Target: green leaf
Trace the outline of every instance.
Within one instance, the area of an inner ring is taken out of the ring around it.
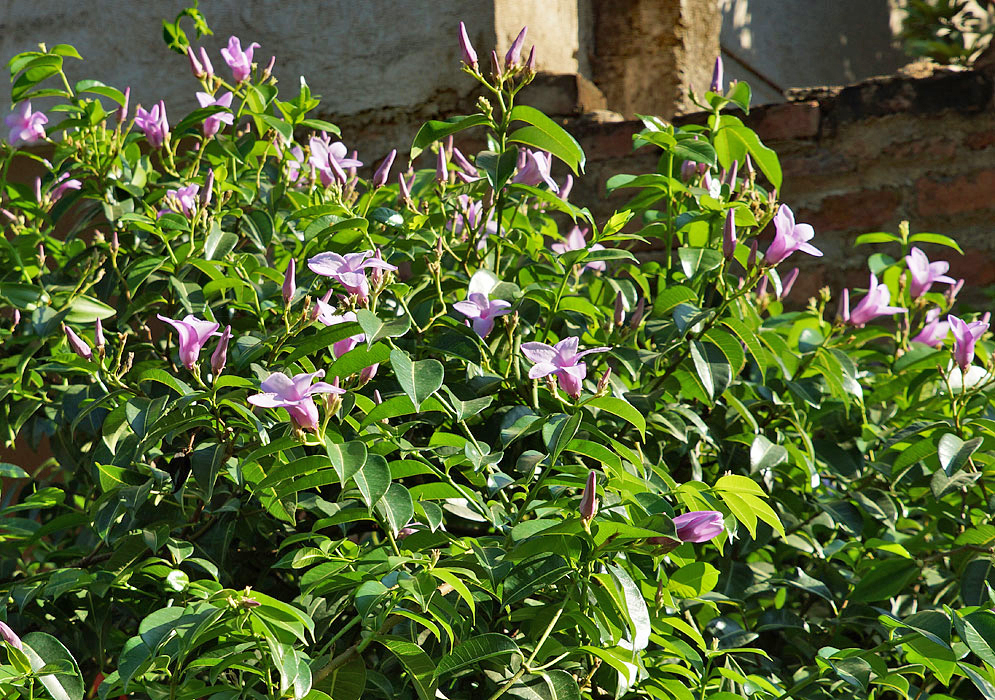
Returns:
[[[395,535],[412,520],[414,513],[414,506],[411,495],[407,488],[396,482],[392,482],[383,496],[376,504],[377,508],[387,520],[388,524]]]
[[[763,435],[758,435],[752,442],[750,450],[750,464],[752,472],[761,472],[765,470],[770,469],[786,461],[788,457],[787,451],[784,447],[772,443],[768,438]]]
[[[434,359],[430,359],[413,362],[405,352],[399,349],[393,349],[390,354],[390,361],[399,383],[418,411],[423,401],[441,388],[444,378],[444,369],[441,363]]]
[[[678,249],[678,256],[684,273],[689,280],[693,280],[697,276],[720,267],[724,259],[721,251],[709,248],[682,247]]]
[[[389,466],[384,458],[375,454],[369,454],[362,468],[353,475],[353,479],[359,489],[362,496],[368,507],[372,508],[383,496],[387,491],[391,483]]]
[[[380,636],[375,639],[393,654],[405,669],[420,700],[435,700],[436,691],[435,674],[436,668],[431,659],[418,645],[397,637],[387,636]]]
[[[579,143],[562,127],[537,109],[526,105],[517,105],[511,111],[509,117],[511,121],[525,121],[533,126],[517,129],[508,136],[508,140],[531,146],[547,151],[556,156],[570,167],[576,176],[583,171],[586,163],[586,157]]]
[[[919,571],[918,565],[915,561],[903,558],[894,558],[880,561],[866,574],[859,581],[848,598],[855,602],[863,602],[868,603],[888,599],[904,591],[910,582],[917,578]]]
[[[592,398],[583,404],[586,407],[594,408],[602,410],[617,416],[630,423],[645,437],[646,422],[644,416],[634,407],[628,402],[618,398],[610,396]]]
[[[348,662],[335,670],[324,683],[327,684],[329,692],[328,700],[361,700],[366,687],[367,677],[366,664],[361,656],[356,656]],[[310,695],[304,700],[312,700]],[[312,694],[316,692],[312,690]]]
[[[215,220],[212,223],[210,231],[204,244],[204,255],[207,260],[217,260],[222,259],[232,251],[238,243],[239,239],[237,235],[231,232],[222,230],[220,223]]]
[[[472,127],[489,123],[488,118],[482,114],[473,114],[473,115],[453,117],[445,121],[431,120],[427,122],[420,128],[415,137],[410,151],[410,160],[416,159],[427,146],[450,135]]]
[[[366,337],[368,346],[383,338],[389,337],[393,338],[402,336],[410,329],[410,318],[406,315],[392,317],[384,323],[377,316],[368,310],[362,309],[356,313],[357,319]]]
[[[608,568],[623,593],[627,616],[632,628],[632,643],[634,651],[641,651],[648,646],[651,629],[650,614],[641,590],[639,586],[632,578],[626,570],[619,566],[609,564]]]
[[[82,700],[84,693],[84,684],[74,657],[58,639],[46,633],[40,632],[30,632],[21,638],[25,654],[29,660],[32,670],[37,671],[47,666],[59,668],[57,672],[40,675],[38,679],[54,700]]]
[[[342,444],[333,442],[327,434],[325,440],[326,453],[342,484],[354,475],[363,467],[367,460],[367,448],[364,442],[353,441]]]
[[[672,574],[668,583],[668,588],[681,598],[697,598],[713,590],[718,582],[720,572],[710,564],[703,562],[694,562],[683,566]]]
[[[69,308],[69,312],[65,319],[67,323],[82,324],[93,324],[98,318],[102,320],[114,315],[118,310],[106,304],[91,297],[85,296],[78,296],[72,302]]]
[[[937,449],[940,464],[947,476],[952,476],[966,465],[971,456],[981,445],[985,438],[979,437],[967,441],[963,441],[953,433],[947,433],[940,438]]]
[[[684,139],[676,143],[672,150],[673,155],[677,158],[683,160],[706,164],[712,167],[716,165],[717,159],[715,150],[709,142],[702,140]]]
[[[979,611],[962,618],[963,630],[958,629],[962,639],[976,655],[989,665],[995,666],[995,615],[989,611]]]
[[[499,154],[491,151],[485,151],[478,154],[475,160],[477,167],[483,171],[491,187],[496,191],[501,190],[514,173],[518,157],[516,148],[511,148]]]
[[[439,662],[435,672],[435,679],[469,666],[475,666],[484,660],[510,654],[518,654],[524,656],[516,643],[504,634],[494,633],[486,633],[469,639],[455,647],[452,652],[443,657]]]
[[[955,240],[945,235],[933,233],[919,233],[911,235],[908,242],[912,243],[923,242],[936,244],[952,248],[962,255],[964,254],[963,250]]]

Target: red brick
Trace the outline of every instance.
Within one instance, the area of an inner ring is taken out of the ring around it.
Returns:
[[[916,192],[918,213],[923,216],[936,215],[949,215],[995,208],[995,169],[988,169],[956,177],[922,177],[916,183]]]
[[[822,199],[817,210],[800,210],[797,220],[812,224],[817,232],[862,230],[867,231],[876,230],[893,219],[900,200],[900,194],[894,189],[857,190],[845,194],[828,196]]]
[[[753,128],[763,140],[789,140],[815,137],[818,133],[820,122],[820,110],[819,101],[812,101],[788,103],[769,106],[762,109],[759,118]]]
[[[792,178],[825,175],[834,175],[857,170],[855,163],[841,154],[827,149],[821,149],[814,154],[781,155],[780,160],[784,177],[789,182]]]
[[[946,159],[953,158],[957,152],[957,144],[948,138],[941,137],[930,139],[920,139],[892,144],[881,151],[880,156],[887,160],[915,160],[923,158],[940,159]]]
[[[949,251],[946,256],[950,263],[949,275],[955,278],[962,278],[966,280],[969,288],[990,285],[995,283],[995,266],[992,265],[991,252],[974,248],[964,248],[964,256],[959,256],[953,251]]]
[[[972,150],[981,150],[989,147],[995,144],[995,130],[989,130],[972,133],[966,136],[964,140],[965,145]]]

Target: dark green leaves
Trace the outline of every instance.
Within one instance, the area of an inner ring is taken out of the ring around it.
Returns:
[[[466,116],[450,118],[444,121],[431,120],[425,123],[418,131],[413,141],[410,153],[410,159],[414,160],[429,145],[448,136],[472,127],[489,123],[488,119],[482,114],[475,114]]]
[[[444,376],[444,370],[441,363],[433,359],[418,361],[412,361],[408,355],[399,349],[395,349],[390,354],[390,361],[399,383],[414,405],[417,410],[424,400],[441,388]]]
[[[551,119],[535,108],[524,105],[518,105],[513,108],[510,115],[510,121],[524,121],[531,125],[517,129],[508,136],[509,140],[551,153],[568,165],[575,174],[583,172],[586,161],[585,154],[577,141],[565,130]]]

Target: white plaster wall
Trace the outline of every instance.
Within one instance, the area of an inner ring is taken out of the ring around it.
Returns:
[[[871,76],[891,73],[911,60],[893,44],[892,3],[888,0],[718,0],[723,16],[721,36],[727,80],[746,79],[753,89],[756,103],[781,102],[784,98],[778,91],[757,77],[756,72],[782,88],[848,84]],[[737,62],[737,57],[750,67]]]

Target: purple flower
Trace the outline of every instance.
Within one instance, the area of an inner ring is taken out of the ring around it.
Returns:
[[[949,263],[945,261],[930,262],[924,252],[917,247],[913,247],[905,259],[910,277],[910,292],[913,299],[917,299],[927,292],[935,281],[949,284],[954,284],[955,280],[945,275],[949,268]]]
[[[357,296],[360,303],[365,303],[369,294],[369,283],[365,272],[365,268],[377,268],[393,271],[398,270],[395,266],[375,257],[373,251],[368,250],[358,253],[352,253],[344,256],[331,252],[321,253],[308,260],[308,267],[317,274],[331,277],[343,285],[349,293]]]
[[[15,107],[14,111],[5,118],[5,124],[10,130],[9,141],[11,146],[34,143],[46,137],[44,125],[48,123],[47,117],[40,111],[32,112],[30,100],[26,100]]]
[[[282,287],[282,295],[286,305],[289,306],[296,292],[296,263],[295,259],[291,258],[287,269]]]
[[[53,184],[55,185],[51,190],[49,194],[50,201],[53,203],[57,202],[68,190],[80,190],[82,186],[81,180],[75,179],[69,179],[69,173],[67,172],[58,177]]]
[[[537,342],[524,343],[521,347],[522,353],[535,365],[529,370],[529,376],[532,380],[553,374],[557,377],[560,388],[573,398],[579,398],[583,380],[586,376],[586,363],[578,361],[585,355],[609,351],[610,347],[600,347],[578,352],[579,338],[571,336],[564,339],[553,346]]]
[[[324,393],[342,394],[345,390],[325,382],[311,383],[315,377],[323,378],[325,374],[324,369],[316,372],[298,374],[291,378],[281,372],[273,372],[260,386],[262,393],[250,396],[246,399],[253,405],[268,408],[286,408],[294,424],[303,430],[316,431],[318,426],[318,413],[312,395]]]
[[[598,502],[596,489],[597,481],[597,476],[594,471],[590,471],[586,483],[581,499],[579,507],[579,511],[583,520],[589,521],[593,519],[597,511]]]
[[[200,188],[198,184],[192,184],[173,190],[168,190],[163,200],[168,206],[157,211],[159,217],[171,212],[183,214],[186,218],[191,218],[194,214],[196,210],[198,202],[198,195]]]
[[[890,291],[885,283],[879,284],[875,275],[870,273],[870,284],[867,294],[850,313],[849,306],[849,295],[848,290],[844,290],[844,297],[841,306],[841,314],[844,321],[857,327],[862,327],[872,320],[880,316],[907,312],[905,308],[889,306],[890,300]]]
[[[343,314],[335,314],[336,309],[322,299],[317,301],[317,320],[326,326],[332,326],[348,322],[357,322],[356,314],[350,311]],[[365,341],[365,334],[361,333],[336,342],[332,347],[333,356],[337,359],[355,347],[360,343]]]
[[[735,223],[735,213],[734,209],[728,209],[723,229],[723,254],[726,260],[731,260],[734,255],[737,241]]]
[[[723,62],[721,56],[717,56],[715,60],[710,87],[710,91],[718,95],[724,94],[723,86],[724,82],[723,77]]]
[[[124,99],[123,103],[116,112],[116,120],[119,125],[126,120],[129,109],[130,95],[130,86],[125,88],[124,95]]]
[[[925,318],[926,322],[919,334],[912,338],[912,342],[919,342],[935,348],[942,346],[948,335],[950,330],[950,324],[946,321],[940,321],[939,318],[941,311],[938,306],[927,311]]]
[[[383,187],[389,178],[390,170],[395,159],[397,153],[396,149],[392,149],[385,159],[381,163],[374,174],[372,183],[375,188]]]
[[[148,111],[140,106],[136,107],[135,125],[142,130],[151,147],[158,149],[162,147],[169,132],[169,127],[164,102],[161,100]]]
[[[222,124],[231,125],[234,120],[234,115],[228,112],[218,112],[205,118],[202,127],[202,132],[206,138],[210,138],[219,132]],[[201,108],[205,108],[215,106],[219,106],[228,109],[232,106],[233,95],[230,91],[219,97],[213,96],[204,92],[197,92],[196,96]]]
[[[227,325],[218,343],[216,348],[211,357],[211,363],[212,371],[216,377],[222,373],[227,361],[227,352],[230,339],[232,334],[230,325]]]
[[[783,300],[790,292],[799,275],[799,268],[795,267],[782,279],[782,290],[778,299]]]
[[[244,82],[250,76],[254,50],[259,47],[259,43],[253,42],[243,51],[239,38],[235,36],[231,36],[228,42],[227,48],[220,49],[222,56],[226,63],[232,71],[233,77],[236,83]]]
[[[86,360],[92,360],[92,351],[89,345],[81,338],[68,326],[64,325],[63,327],[69,346],[77,355]]]
[[[189,313],[183,320],[175,320],[157,314],[158,319],[173,326],[179,334],[179,357],[186,368],[192,370],[197,362],[201,350],[211,336],[216,335],[220,323],[199,319]]]
[[[524,26],[509,48],[505,58],[505,65],[506,69],[518,63],[521,56],[521,52],[527,31],[527,26]]]
[[[194,49],[191,45],[188,45],[186,51],[192,74],[199,79],[205,77],[206,74],[203,66],[198,59]]]
[[[775,236],[773,241],[765,254],[765,262],[769,265],[777,265],[795,251],[801,251],[820,258],[824,254],[807,242],[814,237],[814,228],[808,224],[796,224],[793,213],[787,205],[782,204],[774,218]]]
[[[20,639],[8,625],[4,622],[0,620],[0,639],[1,639],[17,649],[23,651],[23,645]]]
[[[947,318],[950,328],[954,336],[954,345],[953,352],[955,360],[962,372],[971,364],[975,354],[975,345],[977,341],[989,328],[989,323],[985,321],[974,321],[969,323],[951,314]]]
[[[213,168],[209,168],[206,176],[205,177],[205,183],[203,188],[200,192],[200,204],[203,209],[209,206],[212,200],[214,183],[215,183],[215,174]]]
[[[101,319],[97,318],[95,322],[95,347],[102,353],[106,342],[103,330]]]
[[[321,137],[312,137],[309,143],[311,154],[309,162],[319,173],[322,184],[326,187],[335,182],[345,183],[347,178],[345,172],[346,168],[353,168],[363,166],[362,162],[354,158],[347,158],[347,147],[341,142],[330,143],[330,136],[326,134]]]
[[[214,71],[212,63],[205,48],[200,46],[199,50],[200,60],[200,64],[203,68],[205,78],[210,78],[214,76]]]
[[[559,192],[559,187],[551,177],[550,172],[552,162],[550,154],[542,151],[535,151],[524,148],[519,157],[518,173],[512,178],[512,183],[518,183],[532,186],[536,186],[543,182],[547,184],[550,190],[555,193]]]
[[[439,148],[437,155],[436,180],[439,184],[444,184],[448,182],[448,171],[446,154],[444,148]]]
[[[563,243],[553,243],[550,248],[560,256],[569,251],[579,250],[587,248],[586,235],[590,230],[586,228],[582,229],[575,225],[570,231]],[[603,261],[595,261],[586,264],[582,271],[589,269],[604,272],[607,264]],[[589,249],[590,251],[605,250],[604,246],[597,244],[592,244]]]
[[[300,180],[302,176],[302,170],[306,162],[303,151],[300,146],[295,145],[286,151],[285,159],[288,169],[288,179],[290,183],[297,184]]]
[[[459,25],[459,41],[464,63],[468,66],[477,69],[478,58],[468,36],[464,22],[461,21]]]
[[[724,531],[723,517],[721,513],[714,511],[693,511],[688,513],[677,516],[673,520],[679,538],[684,542],[701,543],[714,538]]]
[[[493,330],[495,318],[510,312],[511,303],[500,299],[490,300],[489,295],[494,286],[492,278],[486,273],[478,272],[470,279],[466,300],[454,303],[454,308],[468,319],[472,320],[472,326],[474,330],[481,338],[485,338]]]

